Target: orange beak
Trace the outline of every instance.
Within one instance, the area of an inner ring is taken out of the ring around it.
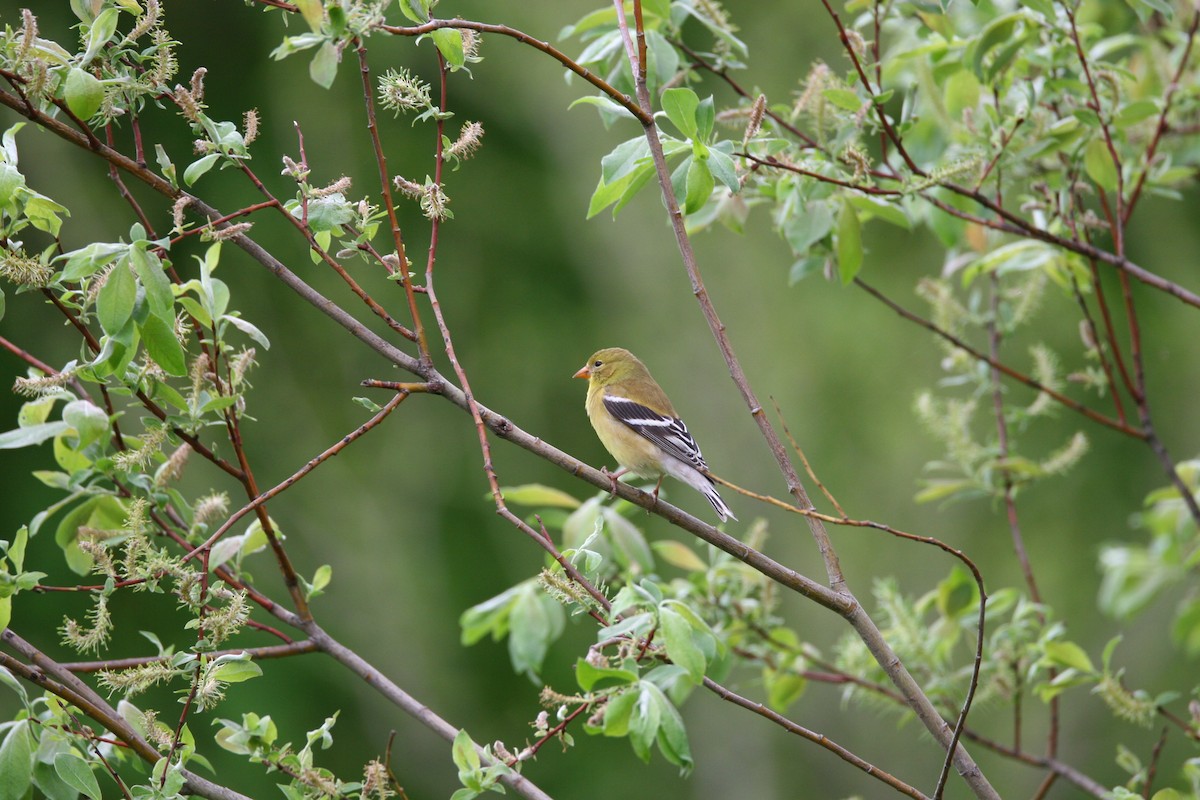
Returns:
[[[591,375],[590,368],[586,365],[573,374],[573,378],[590,379]]]

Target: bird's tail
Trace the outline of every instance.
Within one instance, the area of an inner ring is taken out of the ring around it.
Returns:
[[[732,519],[736,521],[737,519],[719,494],[712,480],[706,474],[707,485],[701,489],[702,492],[712,505],[716,512],[722,522]]]

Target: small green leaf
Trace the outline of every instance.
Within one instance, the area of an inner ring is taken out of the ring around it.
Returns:
[[[600,667],[592,665],[581,657],[576,664],[576,680],[582,690],[586,692],[590,692],[596,689],[603,689],[635,683],[639,679],[639,675],[636,671],[622,668]]]
[[[457,732],[452,747],[452,756],[454,763],[459,769],[460,773],[478,771],[481,767],[481,761],[475,743],[464,729]]]
[[[107,8],[98,15],[92,23],[88,31],[87,44],[87,49],[77,65],[81,68],[86,68],[115,32],[118,21],[119,10],[115,8]]]
[[[170,375],[180,377],[187,375],[185,354],[175,335],[173,327],[157,316],[152,314],[139,326],[149,357]]]
[[[714,102],[711,95],[700,102],[695,115],[697,131],[694,138],[702,142],[707,142],[711,135],[715,118],[715,111]],[[674,52],[673,47],[670,51]]]
[[[802,696],[807,686],[807,681],[803,676],[792,672],[770,669],[763,669],[763,682],[767,692],[767,702],[769,707],[776,711],[783,712],[792,704]]]
[[[115,335],[122,330],[132,315],[137,294],[137,284],[132,272],[126,263],[120,261],[109,274],[97,297],[96,306],[97,316],[103,330],[110,335]]]
[[[541,668],[550,644],[561,636],[565,623],[565,615],[562,606],[545,594],[535,582],[527,582],[522,588],[510,610],[508,648],[514,670],[535,679]]]
[[[314,55],[310,62],[309,69],[310,78],[321,87],[326,89],[330,88],[337,74],[339,55],[336,45],[332,41],[326,40]]]
[[[66,422],[50,422],[37,424],[19,428],[0,434],[0,449],[15,449],[40,444],[70,429]]]
[[[75,429],[79,439],[78,447],[81,449],[108,433],[109,420],[106,412],[87,400],[75,400],[63,407],[63,421]]]
[[[1089,674],[1095,674],[1095,668],[1086,653],[1080,646],[1072,642],[1052,641],[1045,644],[1045,654],[1048,659],[1059,666],[1070,668]]]
[[[185,184],[189,186],[193,185],[198,179],[211,169],[220,157],[220,153],[209,153],[193,162],[186,168],[183,176]]]
[[[850,203],[844,203],[839,216],[836,238],[836,249],[839,274],[844,285],[851,283],[861,268],[863,260],[863,247],[861,237],[861,227],[856,211]]]
[[[638,701],[639,692],[635,690],[629,690],[610,697],[605,709],[603,724],[603,732],[606,737],[623,737],[629,733],[634,708]]]
[[[824,98],[834,105],[845,110],[857,112],[866,102],[861,98],[852,90],[835,88],[823,90],[822,94]]]
[[[314,574],[311,584],[311,588],[313,592],[320,592],[329,585],[332,575],[332,566],[327,564],[318,568]]]
[[[978,586],[966,571],[957,565],[946,578],[938,584],[937,593],[937,601],[938,609],[942,616],[952,620],[961,614],[976,605],[978,597],[977,590]]]
[[[430,21],[431,0],[399,0],[399,6],[403,14],[412,21],[421,24]]]
[[[168,178],[173,188],[178,186],[175,166],[161,144],[155,143],[156,161],[164,177]]]
[[[54,759],[54,769],[59,778],[76,791],[93,800],[102,800],[103,796],[93,770],[83,758],[73,752],[59,752]]]
[[[1116,189],[1118,182],[1118,173],[1106,142],[1102,139],[1097,138],[1089,143],[1084,152],[1084,166],[1088,175],[1098,186],[1108,191],[1112,191]]]
[[[26,795],[32,782],[33,756],[33,741],[30,733],[28,720],[22,720],[11,727],[0,748],[0,800],[19,800]]]
[[[103,101],[104,93],[100,80],[86,70],[75,67],[69,71],[64,87],[64,96],[68,106],[75,116],[84,121],[89,120],[99,109]]]
[[[699,99],[693,90],[687,88],[672,88],[663,92],[661,100],[663,109],[672,123],[689,139],[696,138],[698,132],[696,114],[699,104]]]
[[[667,539],[653,542],[650,546],[658,556],[671,565],[689,572],[702,572],[708,569],[707,565],[690,547],[679,541]]]
[[[688,167],[686,179],[686,192],[683,205],[685,214],[693,214],[701,210],[707,202],[715,187],[714,177],[706,161],[694,157]]]
[[[161,260],[140,246],[136,246],[131,249],[130,259],[144,288],[151,313],[165,320],[174,319],[174,297],[170,280],[164,270]]]
[[[430,34],[440,53],[450,66],[456,69],[465,65],[465,57],[461,31],[450,28],[442,28],[434,31]]]
[[[668,657],[676,664],[686,670],[693,683],[699,684],[703,680],[705,667],[704,656],[693,640],[691,626],[680,614],[667,607],[659,609],[659,633],[662,638]]]
[[[228,322],[251,338],[265,349],[270,349],[270,342],[258,327],[247,321],[237,316],[228,314],[221,317],[222,320]]]
[[[733,159],[726,154],[716,149],[710,149],[708,165],[714,177],[734,193],[740,191],[741,185],[737,175]]]
[[[607,536],[613,547],[613,555],[624,569],[636,569],[644,574],[653,572],[654,568],[653,556],[642,532],[631,522],[612,508],[605,505],[601,510]]]
[[[573,496],[561,490],[535,483],[512,487],[502,487],[501,491],[507,502],[532,507],[548,507],[577,508],[581,505],[580,501]],[[489,500],[492,495],[488,494]]]
[[[106,243],[96,242],[78,250],[72,251],[57,258],[56,261],[65,259],[67,263],[63,270],[61,280],[65,282],[75,282],[94,273],[118,257],[125,254],[129,249],[129,245],[118,243]]]
[[[224,663],[217,667],[213,672],[212,677],[217,680],[228,683],[235,683],[242,682],[263,675],[261,668],[248,658],[244,660],[237,660]]]
[[[652,746],[656,740],[662,716],[664,704],[670,705],[658,687],[647,681],[642,681],[639,685],[639,689],[630,722],[629,731],[629,739],[636,755],[644,762],[649,762]]]
[[[783,233],[793,251],[798,254],[803,253],[813,244],[823,239],[833,230],[834,224],[833,210],[829,201],[815,200],[807,203],[800,213],[791,214],[783,224]]]
[[[310,28],[313,33],[319,33],[324,21],[324,13],[322,0],[296,0],[296,4],[300,11],[303,18]]]

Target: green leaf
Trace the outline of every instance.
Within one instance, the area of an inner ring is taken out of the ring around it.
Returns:
[[[70,426],[64,422],[50,422],[32,425],[16,429],[0,434],[0,449],[13,449],[40,444],[68,430]]]
[[[311,584],[311,589],[313,593],[320,592],[329,585],[332,575],[332,565],[326,564],[319,567],[314,574]]]
[[[699,99],[693,90],[686,88],[672,88],[663,92],[661,100],[662,107],[670,120],[688,139],[695,139],[698,131],[696,113],[699,106]]]
[[[98,294],[96,304],[97,316],[103,330],[110,335],[116,335],[127,323],[132,315],[137,294],[137,283],[132,272],[126,263],[121,261],[109,273],[104,285]]]
[[[776,711],[783,712],[802,696],[807,686],[807,680],[801,675],[791,672],[767,668],[763,672],[763,682],[767,692],[767,702],[769,707]]]
[[[1159,103],[1152,100],[1137,100],[1129,103],[1121,107],[1114,117],[1114,121],[1118,127],[1128,127],[1160,113]]]
[[[716,149],[710,149],[708,165],[714,177],[735,194],[740,191],[741,185],[736,173],[734,161],[730,156]]]
[[[103,243],[97,242],[58,257],[56,261],[65,259],[67,263],[60,278],[65,282],[75,282],[94,273],[119,256],[124,254],[129,250],[129,245],[118,243]]]
[[[180,377],[187,375],[185,354],[175,335],[173,327],[159,317],[152,314],[139,326],[149,357],[170,375]]]
[[[402,12],[407,18],[416,23],[421,24],[430,21],[430,11],[432,4],[431,0],[399,0],[399,6]]]
[[[535,483],[512,487],[501,487],[501,491],[507,502],[532,507],[557,507],[574,509],[581,505],[580,501],[573,496],[561,490]]]
[[[461,31],[450,28],[442,28],[434,31],[430,34],[439,51],[443,57],[452,68],[459,68],[465,65],[465,57]]]
[[[92,23],[88,31],[87,42],[87,49],[80,60],[78,66],[82,68],[86,68],[102,48],[115,33],[118,21],[119,9],[109,7],[101,12]]]
[[[126,511],[120,500],[109,495],[101,495],[87,499],[72,510],[61,520],[55,534],[55,542],[64,552],[64,557],[70,569],[80,575],[89,574],[93,561],[92,557],[80,549],[77,542],[79,527],[87,527],[102,530],[118,530],[124,525],[127,515]]]
[[[102,85],[99,79],[86,70],[75,67],[70,70],[64,85],[64,96],[68,106],[74,115],[85,122],[91,118],[99,109],[103,101],[104,94]]]
[[[937,593],[937,603],[938,609],[942,616],[949,619],[954,619],[977,604],[978,597],[977,590],[978,586],[965,569],[956,566],[946,578],[938,584]]]
[[[610,737],[622,737],[628,735],[635,705],[638,703],[639,692],[635,689],[611,696],[605,707],[603,726],[603,735]]]
[[[29,730],[29,720],[21,720],[10,728],[6,737],[0,747],[0,800],[21,800],[29,790],[32,783],[33,755],[33,740]]]
[[[144,288],[151,313],[166,321],[174,320],[174,296],[170,279],[166,274],[161,259],[138,246],[131,249],[130,259]]]
[[[107,413],[89,401],[85,400],[75,400],[63,407],[63,421],[74,428],[79,438],[78,449],[82,448],[106,435],[109,429],[109,421]]]
[[[5,631],[11,621],[12,611],[12,594],[6,594],[0,597],[0,632]]]
[[[947,113],[954,119],[962,119],[965,111],[969,109],[975,109],[979,102],[982,93],[981,86],[974,73],[965,69],[960,69],[944,81],[943,100]]]
[[[576,680],[582,690],[588,692],[598,689],[603,689],[635,683],[639,678],[638,672],[629,669],[594,666],[585,659],[579,658],[576,664]]]
[[[686,192],[683,205],[685,214],[693,214],[701,210],[707,202],[715,187],[715,180],[706,160],[692,158],[687,170],[686,181]]]
[[[191,186],[202,176],[211,169],[220,157],[220,153],[210,153],[203,156],[190,164],[185,170],[183,178],[186,185]]]
[[[326,89],[330,88],[336,77],[339,59],[337,47],[332,41],[326,40],[314,55],[310,62],[309,69],[310,78],[321,87]]]
[[[236,660],[224,663],[217,667],[212,673],[212,677],[217,680],[228,683],[234,683],[243,682],[262,675],[262,669],[247,656],[245,660]]]
[[[823,90],[822,94],[824,98],[837,107],[849,111],[857,112],[866,103],[858,94],[851,90],[835,88],[831,88]]]
[[[861,237],[861,226],[856,211],[850,203],[844,203],[839,215],[836,238],[836,250],[839,274],[844,285],[851,283],[861,268],[863,260],[863,247]]]
[[[1072,642],[1052,641],[1046,643],[1044,648],[1047,659],[1059,666],[1070,668],[1089,674],[1095,674],[1096,670],[1086,652],[1078,645]]]
[[[68,785],[91,800],[104,800],[97,780],[93,771],[85,760],[75,753],[67,751],[58,753],[54,759],[54,768],[57,775]]]
[[[642,532],[631,522],[612,508],[605,505],[601,512],[608,538],[613,548],[613,555],[623,568],[629,569],[634,568],[644,574],[653,572],[654,568],[653,556]]]
[[[697,130],[694,138],[702,142],[707,142],[712,132],[715,119],[715,111],[714,102],[711,95],[700,102],[695,114],[696,124]]]
[[[47,763],[40,760],[35,760],[32,779],[34,787],[43,794],[46,800],[78,800],[80,793],[65,782],[58,775],[54,768],[53,763]]]
[[[1108,191],[1112,191],[1117,188],[1118,180],[1117,170],[1107,145],[1103,139],[1098,138],[1091,141],[1084,150],[1084,167],[1089,177],[1099,186]]]
[[[324,20],[323,4],[321,0],[296,0],[296,4],[300,11],[303,18],[313,32],[320,33]]]
[[[58,398],[51,396],[48,396],[28,401],[22,405],[18,413],[18,425],[23,428],[42,423],[47,420],[56,403]]]
[[[645,762],[649,762],[652,746],[656,740],[664,706],[669,704],[659,688],[645,680],[639,684],[639,689],[630,722],[629,729],[630,742],[636,755]]]
[[[481,761],[475,744],[465,729],[460,729],[456,735],[452,747],[452,758],[455,764],[459,769],[460,775],[464,772],[474,772],[481,769]]]
[[[265,349],[270,349],[270,343],[268,339],[257,326],[237,316],[228,314],[221,317],[222,320],[228,322],[251,338]]]
[[[155,143],[156,161],[164,177],[168,179],[173,187],[177,188],[178,185],[175,166],[161,144]]]
[[[863,222],[875,217],[906,230],[911,230],[912,224],[908,216],[898,202],[892,202],[860,194],[847,194],[845,199],[863,214]]]
[[[700,684],[704,678],[705,658],[693,639],[691,626],[683,616],[668,607],[659,608],[659,631],[669,658],[676,664],[685,669],[693,683]]]
[[[830,202],[823,200],[809,201],[798,213],[789,214],[784,223],[784,235],[793,251],[798,254],[803,253],[813,244],[823,239],[834,229],[834,214]]]
[[[514,670],[535,680],[541,668],[550,644],[560,636],[565,624],[565,615],[562,606],[545,594],[537,584],[533,581],[525,583],[510,611],[508,648]]]
[[[703,572],[707,570],[708,566],[695,552],[692,548],[679,541],[667,539],[653,542],[650,546],[658,556],[671,565],[689,572]]]

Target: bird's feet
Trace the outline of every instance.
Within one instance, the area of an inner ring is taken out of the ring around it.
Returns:
[[[611,484],[610,489],[610,497],[615,498],[616,496],[616,489],[619,478],[626,473],[629,469],[622,468],[612,473],[609,472],[606,467],[602,467],[600,472],[609,479]]]

